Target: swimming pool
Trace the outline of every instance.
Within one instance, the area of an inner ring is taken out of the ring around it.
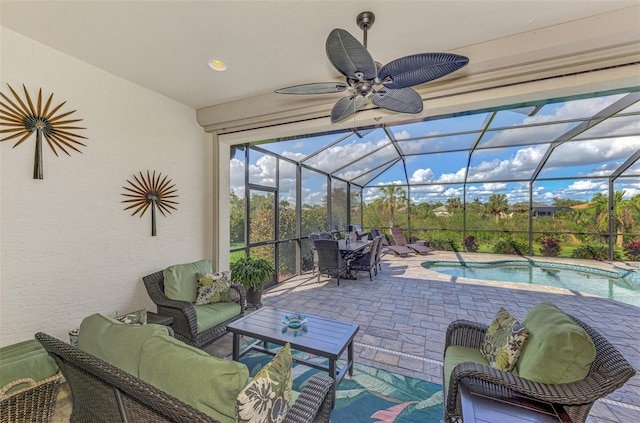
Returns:
[[[616,272],[612,272],[580,266],[545,262],[500,261],[481,263],[467,263],[439,261],[422,263],[423,267],[446,275],[491,281],[509,282],[549,286],[587,293],[619,301],[640,307],[640,272],[628,271],[620,269]]]

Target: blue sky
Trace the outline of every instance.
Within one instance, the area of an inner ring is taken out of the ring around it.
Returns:
[[[484,202],[492,193],[506,194],[511,203],[528,201],[530,179],[552,142],[622,98],[624,94],[613,95],[546,104],[533,116],[526,115],[530,110],[501,110],[494,117],[471,157],[467,174],[468,151],[451,151],[470,148],[477,139],[490,114],[480,113],[388,127],[406,158],[406,173],[402,160],[392,165],[399,155],[381,127],[358,135],[345,133],[324,135],[261,145],[262,148],[358,183],[365,180],[369,187],[381,185],[406,185],[407,175],[411,186],[411,199],[415,202],[445,202],[448,197],[463,197],[463,183],[467,175],[467,202],[477,198]],[[635,103],[621,112],[623,116],[610,118],[584,132],[553,150],[534,185],[534,201],[550,203],[554,197],[575,199],[587,201],[597,192],[607,192],[607,177],[640,148],[640,105]],[[275,187],[276,158],[250,151],[250,173],[252,182]],[[318,175],[304,171],[302,201],[306,204],[319,204],[325,196],[326,180]],[[280,172],[280,190],[283,198],[295,197],[295,166],[282,164]],[[238,195],[243,195],[244,162],[236,158],[231,161],[231,185]],[[626,190],[627,197],[640,194],[640,180],[636,178],[619,178],[614,188]],[[364,193],[365,203],[381,196],[379,189],[369,188]],[[626,174],[640,174],[640,163],[635,163]],[[389,169],[372,180],[381,170],[368,172],[384,163]],[[320,153],[310,157],[313,153],[343,138],[344,139]],[[566,180],[549,181],[544,178],[573,178]]]

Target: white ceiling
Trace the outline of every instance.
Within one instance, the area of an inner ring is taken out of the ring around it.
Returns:
[[[278,88],[303,83],[329,81],[340,76],[325,57],[325,40],[332,28],[344,28],[362,41],[362,32],[354,22],[359,11],[370,10],[376,14],[376,21],[368,36],[368,48],[375,59],[383,64],[405,55],[426,52],[465,50],[473,63],[473,45],[637,5],[640,1],[586,0],[544,1],[538,0],[484,1],[231,1],[2,1],[0,5],[0,22],[2,26],[140,85],[197,109],[269,93]],[[227,72],[214,72],[206,66],[211,57],[223,60],[228,64]]]

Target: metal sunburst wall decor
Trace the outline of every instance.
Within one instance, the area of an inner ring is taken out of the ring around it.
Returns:
[[[66,101],[52,108],[53,93],[50,94],[43,107],[42,88],[38,92],[37,102],[35,106],[25,85],[23,83],[24,101],[20,96],[11,86],[7,84],[14,98],[15,102],[3,93],[0,94],[4,101],[0,101],[0,125],[8,128],[0,130],[0,133],[10,134],[1,139],[0,142],[19,138],[12,148],[15,148],[26,140],[35,132],[36,138],[33,179],[43,179],[42,137],[43,136],[54,153],[58,157],[57,148],[69,156],[68,148],[82,153],[77,147],[86,145],[77,139],[88,139],[71,131],[87,128],[71,125],[83,119],[74,119],[62,120],[77,110],[57,114]]]
[[[178,203],[169,199],[177,197],[176,192],[175,185],[171,185],[172,180],[167,180],[167,176],[162,177],[162,173],[156,174],[155,169],[151,175],[147,169],[146,176],[141,171],[138,178],[134,173],[133,177],[135,181],[127,180],[130,186],[122,187],[129,192],[121,194],[131,199],[121,201],[124,203],[132,203],[123,210],[135,209],[132,214],[133,216],[139,213],[141,218],[150,206],[151,210],[152,228],[152,236],[157,236],[156,225],[156,206],[161,214],[166,217],[165,212],[170,214],[171,210],[178,210],[173,205]]]

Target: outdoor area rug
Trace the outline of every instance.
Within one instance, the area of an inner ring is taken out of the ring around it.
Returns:
[[[441,385],[401,375],[364,365],[355,363],[353,376],[346,375],[339,385],[336,394],[336,403],[331,415],[331,423],[389,423],[393,422],[404,423],[440,423],[443,415],[443,397]],[[241,358],[241,362],[247,365],[251,376],[255,375],[259,370],[271,360],[272,356],[255,351],[251,351]],[[308,379],[319,370],[293,362],[293,389],[300,392]],[[326,364],[326,359],[303,352],[292,350],[293,356],[314,362]],[[339,363],[339,367],[344,363]]]

